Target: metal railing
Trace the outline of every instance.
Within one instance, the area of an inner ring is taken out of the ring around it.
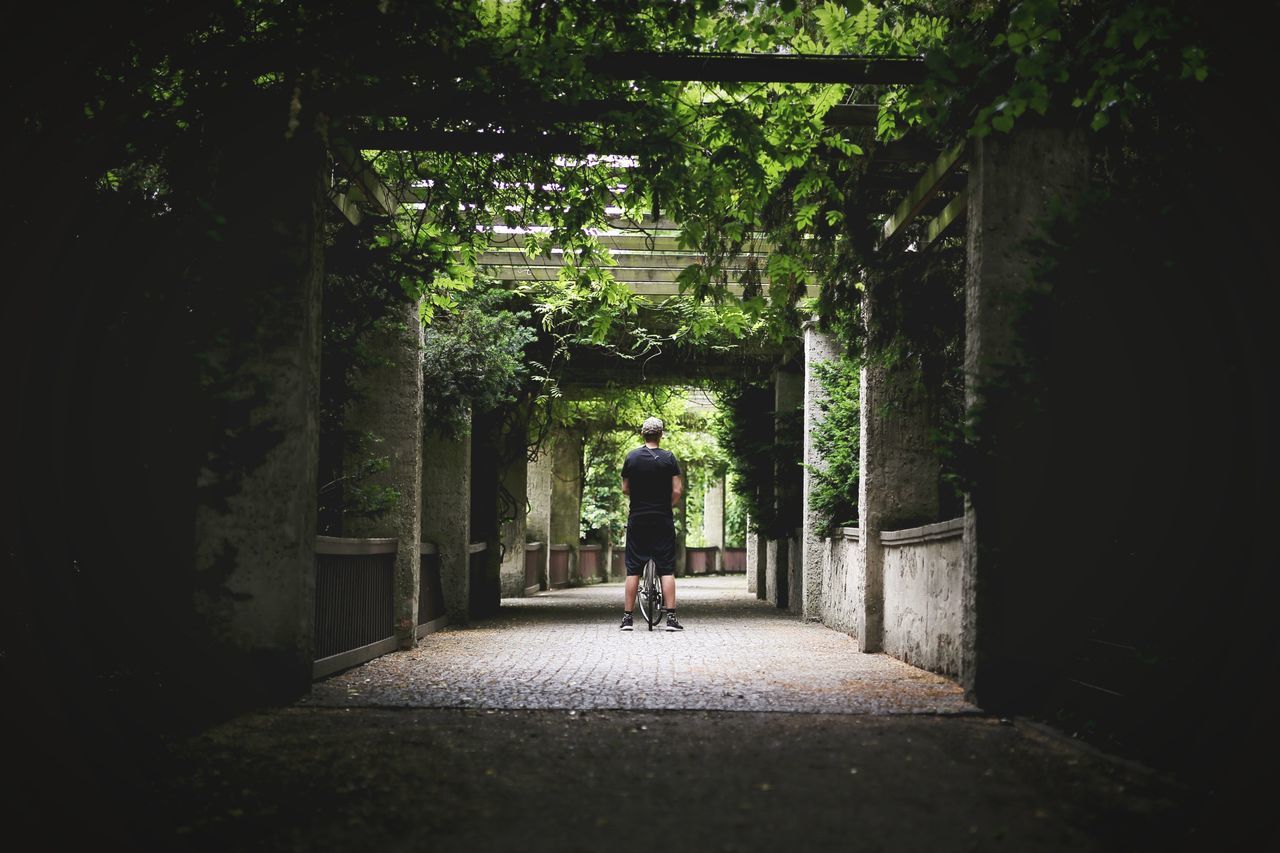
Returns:
[[[419,545],[420,563],[418,617],[417,636],[420,638],[448,624],[444,600],[438,549],[434,543],[424,542]]]
[[[395,539],[346,539],[322,536],[316,540],[315,657],[312,677],[319,678],[372,659],[395,649],[394,624],[394,580],[397,543]]]
[[[542,575],[546,552],[543,543],[539,542],[526,543],[525,550],[525,564],[524,595],[530,595],[542,589]]]
[[[549,559],[549,588],[554,589],[563,588],[569,585],[570,546],[566,544],[551,544]]]

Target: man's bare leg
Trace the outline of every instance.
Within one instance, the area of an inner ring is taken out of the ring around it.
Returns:
[[[624,593],[624,611],[630,613],[634,611],[640,579],[639,575],[628,575],[625,580]]]
[[[676,606],[675,581],[674,575],[663,575],[661,579],[663,594],[664,609],[669,610],[674,610]]]

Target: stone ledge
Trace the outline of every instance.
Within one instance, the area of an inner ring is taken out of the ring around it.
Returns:
[[[397,550],[398,540],[394,538],[351,538],[324,536],[317,536],[315,543],[315,553],[325,555],[361,555],[394,554]]]
[[[841,527],[834,529],[831,533],[831,537],[839,537],[853,541],[860,541],[860,528],[856,527]]]
[[[468,544],[468,553],[474,554],[475,553],[479,553],[487,550],[488,544],[487,542],[476,542]]]
[[[959,537],[963,535],[964,518],[958,518],[923,526],[893,531],[881,531],[879,535],[882,544],[895,546],[913,544]]]
[[[571,546],[567,544],[551,544],[548,548],[552,551],[567,551],[571,550]]]
[[[427,555],[438,554],[438,547],[435,543],[429,542],[419,542],[419,555]]]
[[[543,544],[544,543],[537,541],[533,542],[526,542],[525,547],[526,552],[542,550]]]

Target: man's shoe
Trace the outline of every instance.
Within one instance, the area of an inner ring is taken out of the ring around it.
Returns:
[[[674,613],[668,613],[665,628],[668,631],[680,631],[684,630],[682,625],[677,620]]]
[[[620,627],[620,630],[625,631],[633,631],[633,618],[632,614],[624,614]]]

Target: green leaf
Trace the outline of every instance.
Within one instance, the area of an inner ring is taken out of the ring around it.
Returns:
[[[1007,133],[1014,127],[1014,118],[1009,115],[1002,114],[994,117],[991,122],[993,128],[1003,133]]]

